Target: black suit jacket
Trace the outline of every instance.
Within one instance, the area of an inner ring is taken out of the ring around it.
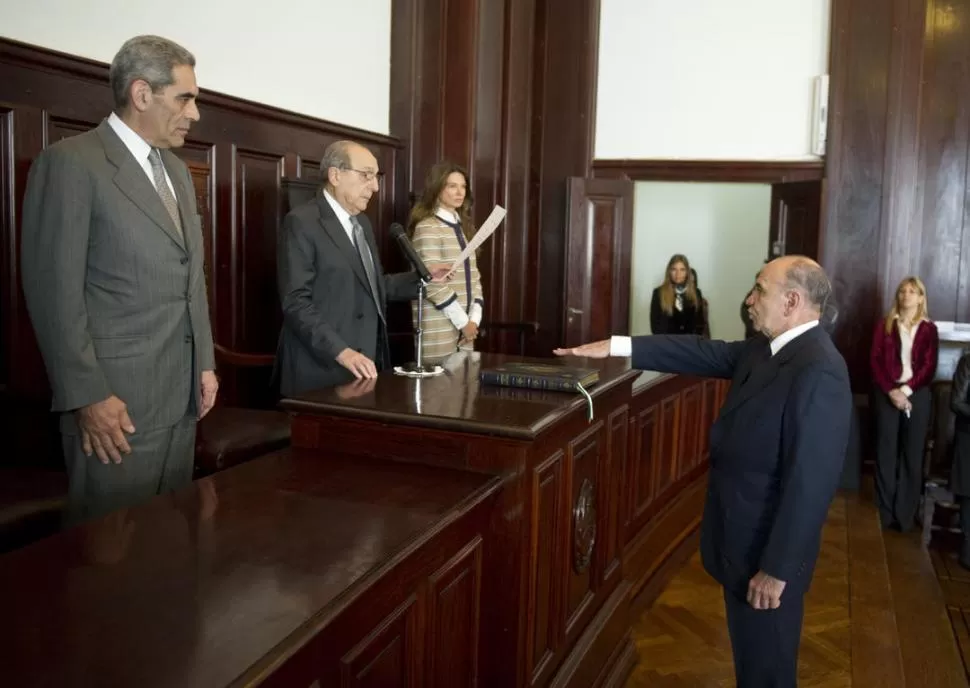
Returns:
[[[743,598],[750,578],[760,570],[788,583],[784,595],[803,594],[810,584],[820,545],[821,531],[840,479],[849,438],[852,400],[846,364],[825,331],[817,326],[790,341],[773,357],[767,339],[760,335],[742,342],[712,341],[693,336],[650,336],[633,338],[633,365],[637,368],[692,375],[733,379],[730,391],[710,434],[710,473],[702,527],[701,552],[705,569],[726,588]]]
[[[279,341],[276,365],[281,395],[288,396],[303,391],[345,383],[353,379],[352,374],[337,363],[336,356],[347,347],[368,356],[380,370],[390,364],[384,315],[387,300],[409,300],[417,297],[418,279],[415,272],[384,276],[370,221],[362,214],[356,216],[362,227],[374,261],[379,293],[376,303],[371,293],[359,254],[322,193],[316,199],[292,210],[286,215],[280,235],[277,256],[278,283],[283,313],[283,325]]]
[[[952,466],[949,487],[958,496],[970,496],[970,351],[964,351],[955,370],[951,388],[950,409],[955,414]]]
[[[657,287],[653,291],[651,300],[650,313],[651,333],[656,334],[690,334],[705,335],[708,329],[703,295],[700,289],[696,289],[697,297],[697,305],[692,305],[685,297],[682,311],[675,310],[669,315],[664,312],[661,305],[661,288]]]

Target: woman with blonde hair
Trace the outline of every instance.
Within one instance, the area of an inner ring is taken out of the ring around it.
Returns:
[[[474,231],[470,213],[473,199],[469,188],[467,172],[458,165],[445,161],[437,164],[429,171],[422,195],[412,209],[409,225],[412,230],[412,242],[415,250],[426,264],[452,264],[465,248]],[[424,361],[434,363],[459,350],[472,350],[482,318],[484,304],[482,284],[475,255],[473,253],[460,264],[449,282],[428,285],[422,318]],[[417,320],[417,302],[413,301],[412,310],[415,325]]]
[[[897,288],[892,308],[876,325],[871,349],[870,364],[874,387],[872,408],[876,432],[876,495],[883,527],[908,531],[914,523],[922,486],[924,449],[931,409],[930,385],[934,377],[937,365],[939,340],[937,327],[929,318],[925,286],[919,278],[911,276],[903,279]]]
[[[651,334],[690,334],[703,335],[705,330],[704,303],[702,295],[697,286],[687,258],[681,254],[675,254],[668,262],[663,283],[653,290],[650,311]]]

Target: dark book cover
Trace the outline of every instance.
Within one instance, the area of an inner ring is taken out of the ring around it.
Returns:
[[[485,384],[556,391],[580,392],[599,380],[599,370],[560,365],[523,362],[512,362],[479,371],[482,384]]]

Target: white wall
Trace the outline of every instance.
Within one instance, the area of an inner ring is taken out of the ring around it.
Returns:
[[[744,328],[739,315],[741,301],[750,289],[768,251],[771,186],[759,184],[638,182],[635,186],[634,230],[631,283],[631,335],[650,334],[649,313],[652,290],[662,282],[667,262],[673,254],[683,253],[698,274],[698,284],[709,303],[710,323],[712,338],[729,340],[743,338]]]
[[[0,36],[109,63],[124,41],[135,35],[149,33],[169,37],[193,52],[197,60],[196,74],[200,87],[300,113],[386,134],[389,129],[390,31],[391,0],[288,0],[284,3],[253,3],[235,0],[168,0],[162,3],[131,0],[0,0]]]
[[[666,0],[602,0],[600,24],[595,153],[596,158],[781,159],[811,159],[812,78],[827,72],[830,0],[691,0],[685,3]]]

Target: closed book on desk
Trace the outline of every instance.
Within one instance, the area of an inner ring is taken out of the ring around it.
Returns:
[[[486,384],[556,391],[578,392],[585,393],[585,388],[597,382],[599,378],[598,370],[585,368],[524,362],[511,362],[481,370],[480,377],[482,383]]]

